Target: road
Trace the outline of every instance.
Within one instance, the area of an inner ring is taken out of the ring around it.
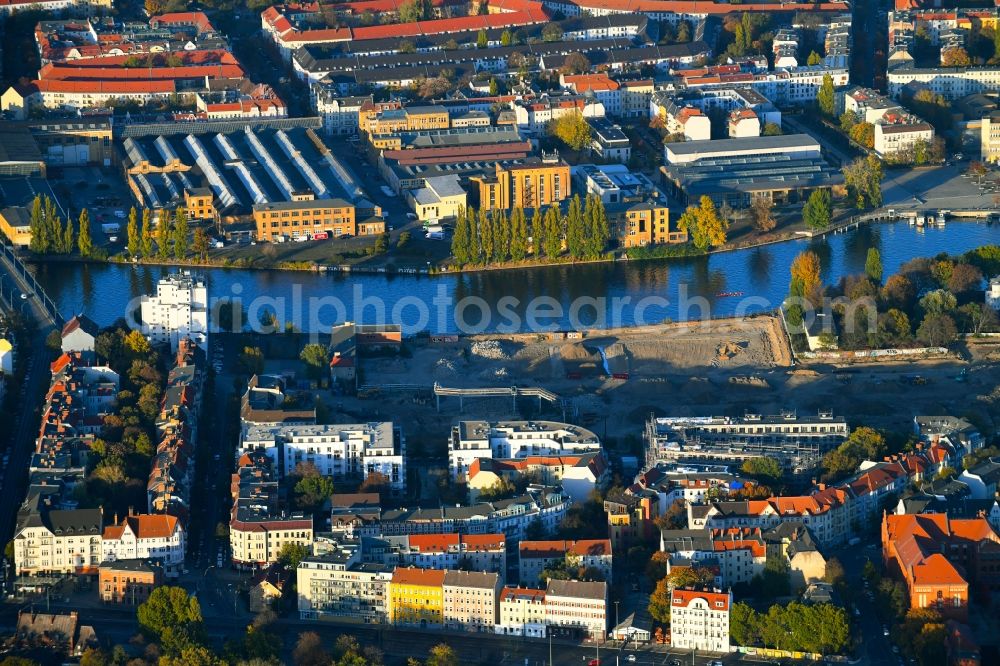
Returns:
[[[10,458],[3,475],[3,483],[0,489],[0,501],[4,508],[0,513],[0,543],[6,544],[13,537],[17,508],[21,505],[26,491],[27,471],[34,446],[35,435],[40,427],[38,407],[49,381],[48,352],[43,342],[53,328],[37,298],[30,296],[18,306],[27,319],[39,328],[33,338],[31,355],[19,361],[27,364],[17,424],[9,446]],[[30,289],[5,260],[0,260],[0,283],[4,294],[18,293],[14,300],[15,305],[20,293],[31,293]]]

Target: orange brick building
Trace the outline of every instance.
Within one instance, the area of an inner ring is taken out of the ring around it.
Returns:
[[[933,608],[947,617],[964,621],[968,615],[970,588],[984,590],[997,585],[997,565],[1000,561],[1000,538],[985,518],[965,519],[951,519],[945,514],[904,514],[883,516],[882,527],[883,558],[887,571],[903,580],[907,588],[911,608]]]
[[[163,584],[164,576],[162,566],[155,561],[137,560],[133,559],[104,562],[99,566],[99,583],[100,597],[103,602],[136,606],[146,601],[154,589]]]

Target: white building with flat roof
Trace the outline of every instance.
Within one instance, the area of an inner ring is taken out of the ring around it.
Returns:
[[[366,478],[375,471],[385,476],[394,492],[403,492],[406,486],[405,461],[405,441],[401,431],[391,422],[371,422],[362,424],[345,424],[266,426],[252,426],[247,429],[242,445],[244,451],[262,449],[271,457],[277,468],[286,476],[292,473],[299,463],[310,463],[315,465],[321,475],[337,478]]]
[[[781,154],[793,156],[796,158],[817,157],[821,155],[820,143],[807,134],[791,134],[793,135],[760,136],[703,141],[668,143],[664,145],[665,162],[671,165],[692,163],[708,159]]]
[[[176,353],[179,340],[189,336],[204,352],[208,351],[208,315],[207,288],[205,279],[186,272],[172,274],[159,280],[155,296],[142,295],[140,307],[143,333],[155,344],[169,343],[172,351]]]
[[[501,458],[510,459],[544,455],[558,455],[601,450],[601,443],[597,436],[589,430],[572,424],[549,421],[463,421],[453,427],[449,444],[449,466],[454,478],[464,478],[468,473],[471,462],[478,458]]]

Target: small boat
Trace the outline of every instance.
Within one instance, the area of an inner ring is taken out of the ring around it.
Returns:
[[[744,292],[740,291],[729,291],[727,292],[721,292],[717,294],[717,298],[734,297],[738,297],[743,296]]]

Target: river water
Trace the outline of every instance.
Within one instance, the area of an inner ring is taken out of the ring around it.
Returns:
[[[787,291],[790,262],[803,250],[812,249],[821,257],[824,281],[831,284],[845,275],[863,272],[868,249],[873,246],[881,251],[886,276],[910,258],[947,253],[956,255],[985,244],[1000,243],[1000,227],[974,222],[953,223],[943,228],[920,229],[904,223],[875,224],[818,239],[805,239],[696,258],[592,264],[431,276],[407,275],[340,274],[224,269],[202,269],[208,279],[210,300],[239,297],[250,321],[258,321],[261,311],[269,310],[301,330],[320,331],[341,320],[402,323],[409,330],[428,329],[434,332],[519,331],[620,326],[742,314],[775,308]],[[154,292],[157,279],[172,269],[126,265],[42,264],[35,267],[39,279],[66,317],[83,312],[103,326],[124,315],[141,294]]]

